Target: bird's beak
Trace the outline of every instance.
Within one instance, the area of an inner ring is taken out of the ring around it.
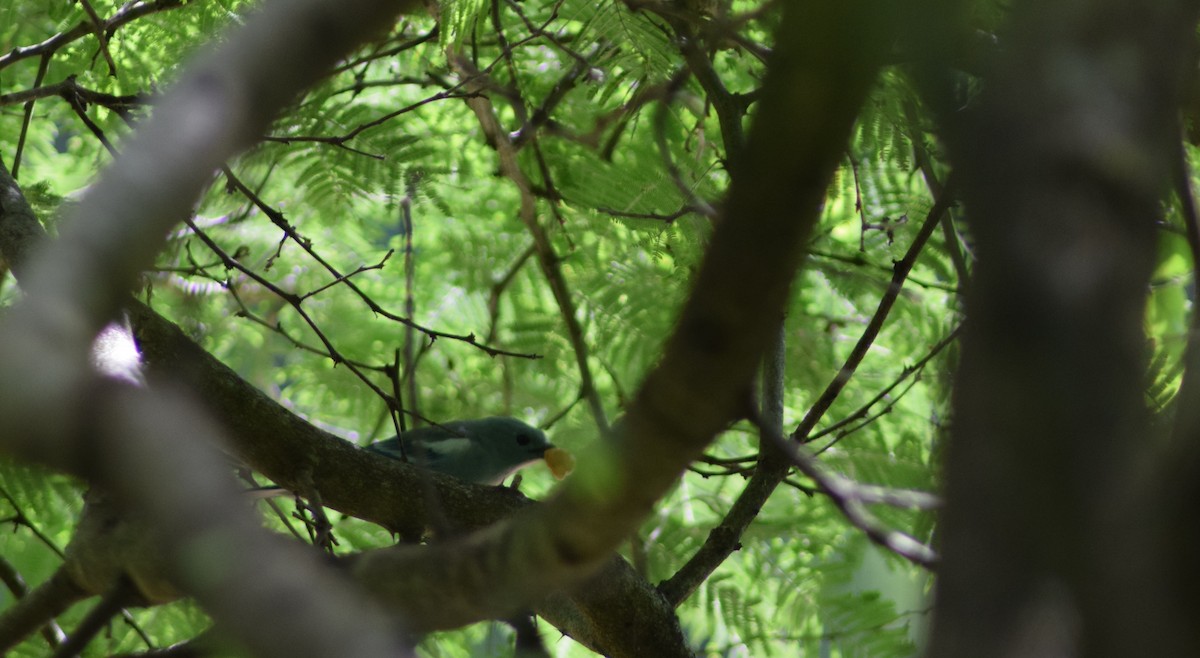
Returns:
[[[543,454],[543,458],[554,475],[557,479],[561,480],[573,470],[575,466],[575,459],[573,455],[564,449],[556,447],[550,447]]]

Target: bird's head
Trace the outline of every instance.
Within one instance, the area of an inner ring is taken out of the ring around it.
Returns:
[[[545,461],[556,478],[562,479],[574,468],[574,458],[566,450],[554,446],[548,439],[543,431],[518,420],[507,417],[491,417],[475,421],[467,421],[475,425],[468,430],[477,437],[480,442],[487,445],[498,461],[508,467],[505,473],[505,477],[523,466],[541,460]]]

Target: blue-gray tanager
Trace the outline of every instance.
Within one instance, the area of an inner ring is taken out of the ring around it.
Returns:
[[[574,459],[568,452],[551,444],[542,431],[517,420],[506,417],[490,417],[485,419],[453,421],[403,432],[398,436],[368,445],[365,449],[396,459],[405,459],[412,464],[479,484],[497,485],[521,468],[543,459],[557,478],[561,479],[573,468]]]

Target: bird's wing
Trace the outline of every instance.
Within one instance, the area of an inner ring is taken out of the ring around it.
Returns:
[[[406,459],[412,464],[447,473],[447,467],[455,463],[459,455],[463,454],[470,446],[470,439],[449,435],[445,431],[425,432],[424,430],[437,428],[424,428],[368,445],[367,449],[395,459]]]

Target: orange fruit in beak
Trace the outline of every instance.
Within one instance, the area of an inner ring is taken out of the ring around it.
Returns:
[[[563,448],[553,447],[546,450],[543,457],[551,471],[557,479],[561,480],[573,470],[575,466],[575,457]]]

